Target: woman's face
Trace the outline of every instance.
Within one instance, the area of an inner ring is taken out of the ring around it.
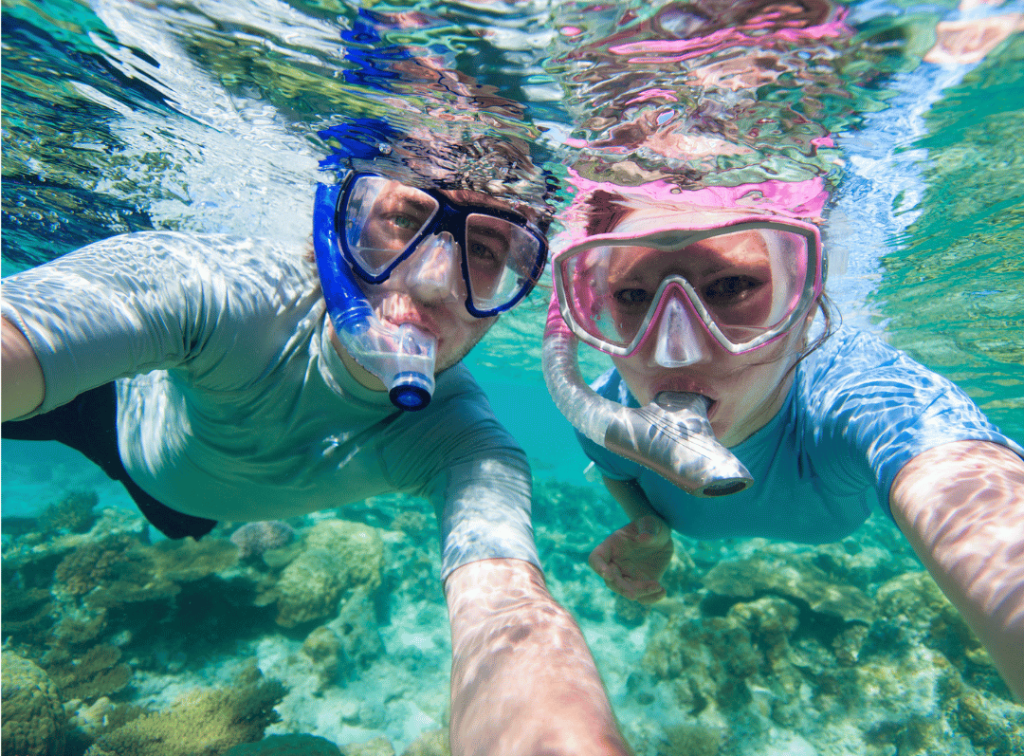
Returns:
[[[687,303],[692,336],[699,343],[690,352],[693,361],[682,367],[666,367],[655,358],[663,310],[640,349],[630,357],[613,357],[613,361],[637,400],[646,405],[661,391],[700,393],[712,400],[708,415],[717,438],[727,446],[736,446],[766,424],[779,411],[793,379],[791,369],[799,355],[814,311],[783,337],[763,347],[741,355],[731,354],[709,333]],[[638,317],[651,305],[650,298],[666,275],[677,274],[686,278],[726,332],[730,326],[760,320],[772,299],[772,273],[758,235],[737,234],[709,239],[688,248],[685,256],[672,257],[640,247],[624,247],[614,250],[608,269],[608,294],[615,298],[619,322],[627,322],[635,302]],[[665,295],[683,298],[680,292],[670,290]]]

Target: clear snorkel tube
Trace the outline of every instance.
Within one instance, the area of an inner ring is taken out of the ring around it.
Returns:
[[[383,381],[393,404],[404,411],[424,409],[430,402],[435,386],[434,374],[436,338],[410,324],[396,326],[383,322],[377,318],[339,250],[335,227],[336,207],[341,187],[319,184],[316,193],[313,221],[315,256],[326,306],[336,333],[343,346],[360,366]]]
[[[560,311],[557,290],[552,292],[543,347],[543,368],[546,385],[558,408],[577,430],[592,441],[613,452],[646,466],[689,493],[702,497],[714,497],[736,493],[752,485],[753,479],[743,464],[716,439],[707,417],[708,399],[700,394],[667,392],[659,393],[651,403],[641,408],[630,408],[601,397],[584,382],[578,368],[577,354],[578,342],[567,326]]]

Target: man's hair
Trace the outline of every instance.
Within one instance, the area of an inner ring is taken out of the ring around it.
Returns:
[[[440,128],[400,130],[382,121],[363,119],[323,130],[319,134],[331,148],[331,154],[321,161],[321,170],[336,172],[340,175],[349,170],[373,173],[413,186],[454,191],[465,190],[482,193],[503,201],[532,220],[542,231],[546,231],[554,213],[554,198],[559,185],[553,174],[536,166],[531,158],[529,144],[524,139],[488,133],[475,124],[463,122],[443,122]]]

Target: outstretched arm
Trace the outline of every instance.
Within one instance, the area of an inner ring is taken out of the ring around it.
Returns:
[[[596,666],[578,626],[547,592],[541,572],[529,562],[512,559],[491,559],[472,562],[456,569],[445,582],[453,642],[450,733],[452,753],[457,756],[618,756],[631,753],[618,728]]]
[[[2,345],[2,366],[0,366],[2,406],[2,420],[15,419],[27,414],[38,407],[42,403],[44,396],[44,379],[41,367],[34,351],[28,341],[18,328],[5,318],[0,318]]]
[[[1019,699],[1024,700],[1024,461],[1004,446],[984,441],[963,441],[936,447],[912,459],[897,475],[890,494],[891,511],[897,523],[936,582],[982,641],[1007,685]]]

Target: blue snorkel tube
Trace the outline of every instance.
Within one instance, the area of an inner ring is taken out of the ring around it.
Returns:
[[[426,408],[435,389],[434,370],[436,351],[436,338],[410,324],[395,326],[377,318],[340,250],[335,227],[336,207],[342,187],[319,184],[316,191],[313,218],[315,257],[326,307],[335,331],[343,346],[360,366],[382,380],[394,405],[400,409],[412,411]]]

